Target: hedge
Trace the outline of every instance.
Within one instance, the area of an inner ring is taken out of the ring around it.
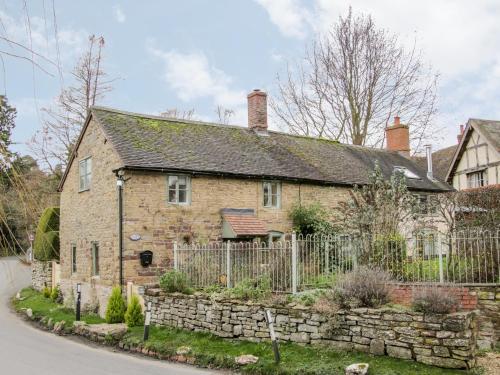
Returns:
[[[60,244],[59,241],[59,218],[60,212],[59,207],[47,207],[44,211],[41,216],[36,232],[33,247],[34,256],[36,260],[46,261],[54,259],[59,259]]]

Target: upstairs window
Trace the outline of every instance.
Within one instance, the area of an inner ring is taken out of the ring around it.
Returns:
[[[415,195],[416,201],[416,210],[418,214],[427,215],[431,214],[435,214],[437,211],[437,207],[438,203],[436,199],[437,198],[432,195],[428,194],[417,194],[419,195]]]
[[[99,246],[98,242],[92,242],[91,248],[92,254],[92,276],[98,276],[99,274]]]
[[[470,173],[467,173],[466,178],[467,176],[467,187],[470,188],[478,188],[487,185],[486,169],[481,171],[474,172]]]
[[[91,180],[92,174],[92,160],[89,156],[89,158],[84,159],[79,162],[79,191],[85,191],[90,189]]]
[[[190,203],[191,189],[191,184],[190,177],[186,176],[178,175],[168,175],[168,202],[174,204],[182,204],[186,205]]]
[[[281,184],[278,182],[263,182],[263,203],[264,207],[273,208],[279,208],[281,205]]]

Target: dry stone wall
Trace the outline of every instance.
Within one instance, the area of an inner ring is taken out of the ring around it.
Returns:
[[[305,344],[313,344],[324,345],[341,350],[353,350],[411,360],[447,368],[470,368],[475,366],[476,330],[476,316],[474,312],[463,312],[446,315],[434,315],[390,309],[363,309],[341,310],[330,316],[323,315],[310,308],[296,306],[276,307],[231,300],[217,300],[202,294],[197,294],[190,296],[179,294],[166,294],[159,289],[149,288],[144,296],[145,302],[152,301],[152,323],[198,331],[206,331],[222,337],[252,341],[269,340],[269,334],[264,315],[264,309],[269,307],[275,318],[275,327],[279,340]]]
[[[46,287],[51,288],[52,286],[52,261],[39,261],[34,259],[31,264],[32,272],[32,284],[33,288],[39,291]]]

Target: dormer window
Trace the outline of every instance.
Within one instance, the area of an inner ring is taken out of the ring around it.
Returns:
[[[394,173],[399,173],[406,177],[406,178],[413,179],[420,179],[420,177],[416,174],[405,167],[401,166],[395,166],[394,169]]]

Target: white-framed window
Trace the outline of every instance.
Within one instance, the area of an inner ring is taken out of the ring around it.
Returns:
[[[275,208],[279,208],[281,205],[281,183],[274,181],[263,181],[263,203],[264,207]]]
[[[431,194],[417,194],[415,195],[416,201],[416,210],[418,214],[426,215],[435,214],[437,211],[437,207],[438,203],[436,199],[436,197]]]
[[[72,273],[76,273],[77,271],[77,248],[75,243],[72,243],[71,246],[71,271]]]
[[[99,274],[99,243],[97,242],[92,242],[91,246],[92,258],[92,276],[98,276]]]
[[[170,175],[167,177],[168,189],[168,203],[177,204],[181,204],[186,205],[190,204],[191,194],[191,180],[189,176],[181,175]]]
[[[482,170],[482,171],[473,172],[471,173],[467,173],[467,187],[470,188],[475,188],[482,187],[486,185],[487,185],[487,181],[486,170]]]
[[[91,157],[89,157],[79,161],[79,191],[85,191],[90,189],[91,180],[92,174],[92,161]]]

